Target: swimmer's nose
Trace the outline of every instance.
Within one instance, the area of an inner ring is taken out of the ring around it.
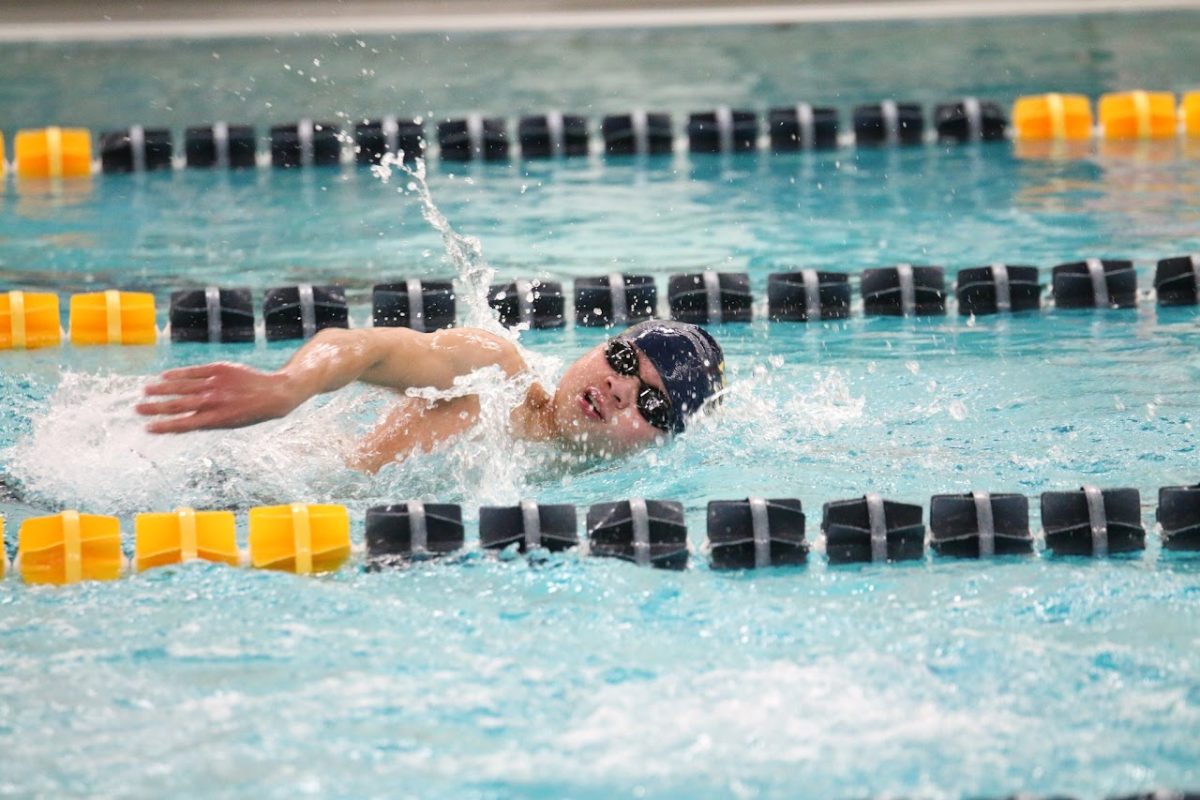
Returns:
[[[606,379],[608,391],[618,409],[624,410],[632,405],[636,400],[639,382],[637,378],[632,376],[612,375]]]

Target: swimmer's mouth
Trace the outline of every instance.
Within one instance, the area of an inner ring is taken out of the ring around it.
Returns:
[[[596,389],[590,388],[580,395],[579,403],[585,414],[587,416],[600,421],[604,421],[604,417],[595,398]]]

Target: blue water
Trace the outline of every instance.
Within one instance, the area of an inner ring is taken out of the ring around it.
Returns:
[[[417,499],[463,502],[472,541],[478,505],[528,498],[583,505],[637,495],[683,501],[694,552],[690,569],[675,575],[570,554],[541,564],[478,554],[381,574],[352,565],[316,580],[197,564],[97,584],[52,589],[0,583],[0,795],[567,797],[951,797],[1060,792],[1083,797],[1200,784],[1200,559],[1165,553],[1153,535],[1144,554],[1097,561],[1049,557],[832,568],[818,551],[808,567],[729,575],[710,571],[701,552],[707,500],[758,495],[801,497],[815,541],[822,503],[872,492],[927,506],[930,494],[981,489],[1037,494],[1087,484],[1139,487],[1149,528],[1157,486],[1195,482],[1200,330],[1194,309],[1157,309],[1147,296],[1136,311],[1038,313],[1006,318],[852,319],[836,324],[718,326],[734,386],[721,411],[662,448],[609,464],[563,464],[553,450],[475,437],[368,478],[345,470],[338,455],[387,403],[377,392],[355,390],[305,407],[291,420],[241,431],[159,439],[143,433],[129,409],[146,378],[165,367],[228,357],[269,369],[285,361],[291,345],[73,349],[0,354],[0,467],[16,496],[0,496],[11,552],[21,518],[65,507],[120,516],[131,545],[132,514],[186,504],[239,510],[258,504],[302,500],[346,503],[361,543],[361,515],[371,503]],[[908,260],[956,269],[1002,260],[1043,266],[1089,256],[1132,257],[1147,290],[1157,258],[1200,250],[1200,161],[1193,147],[1173,143],[1142,150],[1093,146],[1081,158],[1023,158],[1010,145],[815,154],[429,168],[433,199],[460,232],[478,236],[499,277],[573,278],[622,270],[656,275],[706,268],[747,271],[760,299],[770,271],[802,265],[852,272]],[[19,46],[4,60],[0,96],[21,120],[115,124],[235,116],[227,76],[251,76],[275,105],[245,118],[265,122],[310,111],[359,113],[406,100],[423,85],[432,112],[564,105],[601,113],[648,98],[667,107],[810,97],[783,80],[797,57],[822,65],[821,90],[845,104],[895,93],[927,100],[989,85],[997,99],[1049,88],[1185,88],[1175,48],[1194,41],[1195,14],[1054,21],[523,35],[365,40],[367,47],[321,38],[156,45]],[[369,286],[384,279],[451,276],[442,245],[401,180],[384,185],[364,170],[106,176],[60,189],[8,181],[0,198],[0,289],[146,289],[165,304],[172,288],[213,283],[264,288],[307,280],[347,285],[356,326],[367,323]],[[64,55],[87,63],[126,88],[101,104],[58,75],[52,91],[23,80]],[[604,336],[571,327],[520,337],[550,373]],[[352,76],[356,48],[423,65],[400,89]],[[283,73],[316,57],[338,76],[307,93]],[[592,80],[545,74],[544,60],[568,46]],[[709,84],[676,78],[706,47],[722,53]],[[922,70],[882,56],[889,43],[930,54]],[[865,58],[848,55],[860,41],[876,43]]]

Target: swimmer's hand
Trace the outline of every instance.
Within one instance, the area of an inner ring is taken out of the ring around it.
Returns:
[[[139,415],[159,418],[146,424],[146,431],[153,433],[181,433],[198,430],[239,428],[286,416],[307,398],[307,394],[296,391],[286,375],[280,372],[268,373],[234,363],[214,363],[205,365],[173,369],[162,373],[159,380],[146,386],[144,390],[145,399],[134,407]]]

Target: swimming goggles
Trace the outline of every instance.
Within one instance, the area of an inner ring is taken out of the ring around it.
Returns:
[[[640,376],[638,350],[632,343],[618,338],[610,340],[606,346],[605,355],[608,365],[619,375],[638,378],[639,386],[636,404],[638,411],[649,425],[665,432],[670,430],[671,423],[670,400],[663,392],[645,383]]]

